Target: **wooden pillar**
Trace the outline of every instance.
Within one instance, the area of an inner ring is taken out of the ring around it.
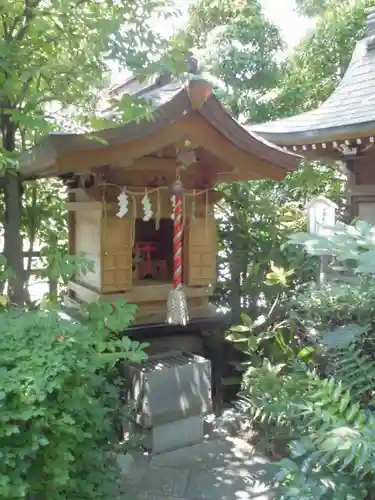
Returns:
[[[356,217],[369,223],[375,225],[375,170],[373,167],[373,161],[371,157],[357,157],[357,158],[345,160],[348,172],[347,198],[349,207],[348,218],[349,224]]]

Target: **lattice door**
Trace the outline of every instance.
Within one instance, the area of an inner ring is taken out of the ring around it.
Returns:
[[[216,231],[216,226],[215,221],[211,216],[207,220],[203,218],[197,218],[189,223],[185,229],[184,252],[184,281],[187,285],[196,286],[202,286],[214,284],[216,280],[216,254],[217,250]]]
[[[108,216],[102,218],[102,236],[103,240],[102,245],[103,250],[102,259],[102,292],[118,292],[130,289],[132,286],[132,223],[130,219],[113,216]]]

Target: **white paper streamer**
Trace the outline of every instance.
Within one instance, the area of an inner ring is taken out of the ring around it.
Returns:
[[[129,205],[128,197],[125,191],[125,189],[124,188],[117,198],[118,202],[118,211],[116,214],[117,217],[122,218],[126,215],[129,209],[128,205]]]
[[[144,212],[143,221],[147,222],[148,221],[152,219],[153,214],[151,201],[149,197],[148,192],[149,191],[145,190],[145,193],[142,199],[142,203]]]

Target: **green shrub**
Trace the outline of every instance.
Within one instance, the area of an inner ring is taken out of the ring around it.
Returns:
[[[375,233],[372,227],[361,222],[355,227],[339,224],[329,240],[304,234],[295,235],[293,241],[304,245],[311,254],[318,255],[330,254],[358,278],[350,283],[330,283],[320,288],[312,285],[290,302],[288,316],[281,326],[275,326],[269,331],[256,336],[251,330],[247,335],[247,348],[251,360],[243,380],[242,404],[254,420],[264,426],[274,439],[285,439],[289,452],[277,465],[278,498],[282,500],[358,500],[375,498],[375,398],[375,365],[374,356],[375,334],[375,287],[372,275],[375,270]]]
[[[26,312],[15,309],[5,310],[0,316],[0,498],[7,500],[32,498],[36,500],[85,499],[102,499],[115,497],[116,463],[111,464],[110,453],[117,436],[114,422],[120,409],[119,387],[108,379],[119,359],[139,361],[145,357],[143,350],[144,346],[113,334],[128,325],[134,313],[135,307],[122,303],[118,303],[114,315],[110,304],[93,304],[90,310],[90,321],[86,324],[80,324],[61,318],[57,312],[37,310]]]

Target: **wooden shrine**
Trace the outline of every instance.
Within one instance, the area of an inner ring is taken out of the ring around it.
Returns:
[[[165,317],[168,294],[172,286],[173,274],[173,208],[170,189],[164,186],[145,188],[138,186],[124,190],[128,197],[129,210],[123,218],[117,217],[118,209],[116,199],[120,191],[106,181],[105,187],[99,190],[98,200],[92,199],[94,189],[71,188],[71,200],[67,205],[71,219],[70,242],[72,253],[84,252],[89,260],[94,262],[94,272],[78,275],[74,281],[69,283],[69,295],[66,299],[67,304],[94,301],[102,295],[111,301],[123,297],[129,302],[138,305],[138,320],[150,322],[162,321]],[[213,204],[221,199],[220,193],[209,189],[185,190],[183,198],[185,223],[183,245],[183,281],[191,318],[209,314],[208,303],[209,295],[216,278],[216,228],[213,216]],[[144,209],[142,203],[146,195],[154,212],[149,220],[144,220]],[[129,186],[128,177],[124,176],[122,182]]]
[[[282,180],[288,172],[297,166],[298,157],[268,143],[245,129],[227,113],[213,94],[207,82],[197,79],[182,83],[169,77],[166,82],[159,79],[143,88],[134,78],[123,85],[121,90],[151,101],[154,107],[153,118],[132,122],[103,131],[84,134],[52,134],[22,157],[21,172],[25,179],[59,177],[66,182],[69,192],[69,247],[72,254],[84,253],[94,264],[94,271],[78,275],[69,283],[66,303],[71,307],[103,297],[111,301],[121,297],[139,306],[136,321],[141,324],[165,322],[168,297],[175,284],[176,272],[176,253],[181,255],[181,273],[179,285],[184,289],[190,319],[207,317],[213,313],[208,303],[216,280],[216,227],[214,217],[214,206],[223,196],[213,188],[217,184],[239,180],[266,179]],[[180,220],[181,248],[175,247],[176,213]]]
[[[347,70],[341,82],[331,96],[317,109],[285,119],[248,127],[255,133],[287,150],[306,157],[336,163],[347,176],[347,200],[348,204],[347,217],[350,222],[355,216],[370,223],[375,224],[375,89],[375,6],[367,10],[367,36],[358,42]]]

